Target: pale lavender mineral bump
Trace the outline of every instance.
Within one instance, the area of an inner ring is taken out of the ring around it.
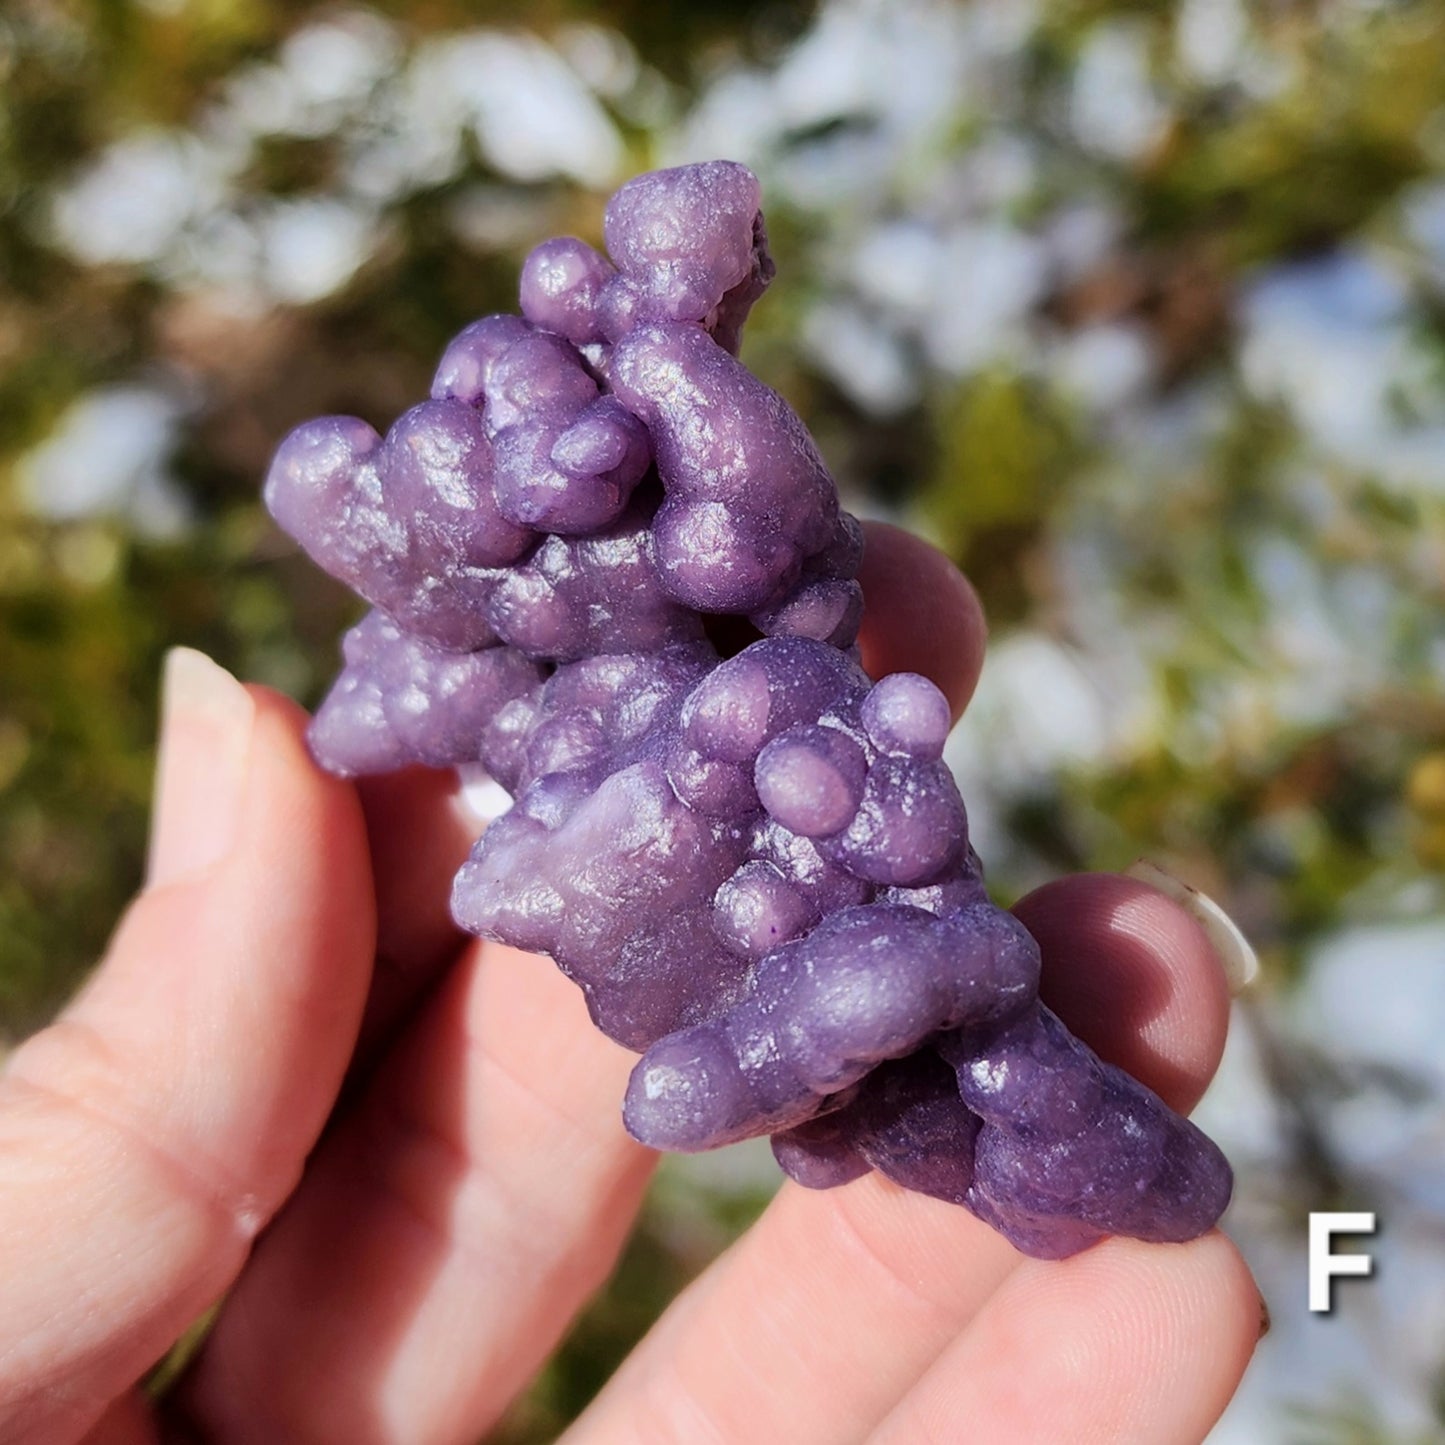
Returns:
[[[520,303],[524,315],[532,324],[556,333],[578,347],[602,342],[606,339],[599,312],[603,288],[617,273],[609,261],[586,243],[575,237],[560,237],[543,242],[529,254],[523,266],[520,284]]]
[[[610,376],[614,393],[648,425],[666,498],[655,522],[659,562],[667,589],[678,601],[706,612],[751,613],[780,601],[801,575],[804,561],[832,543],[838,519],[837,489],[802,423],[786,402],[695,325],[653,323],[630,330],[613,352]]]
[[[310,737],[313,752],[326,768],[345,777],[392,771],[417,761],[437,768],[476,761],[484,751],[495,755],[504,750],[504,739],[491,736],[496,721],[508,704],[540,693],[544,670],[510,647],[497,646],[467,653],[442,650],[400,629],[387,615],[375,610],[347,634],[342,644],[346,666],[313,721]]]
[[[663,320],[696,323],[726,350],[736,355],[746,314],[771,281],[775,269],[768,252],[757,179],[747,168],[732,162],[717,161],[643,174],[624,185],[609,202],[604,221],[605,244],[620,273],[603,291],[600,307],[608,337],[615,342],[640,323]]]

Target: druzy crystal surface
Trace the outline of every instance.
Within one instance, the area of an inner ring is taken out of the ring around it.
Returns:
[[[647,174],[624,185],[606,208],[606,257],[575,237],[545,241],[524,263],[520,315],[488,316],[463,330],[442,356],[430,396],[380,435],[357,418],[325,417],[301,426],[281,444],[265,486],[269,509],[315,560],[374,607],[344,641],[345,665],[310,730],[316,758],[339,775],[481,763],[516,801],[485,833],[454,883],[454,916],[471,932],[550,956],[583,991],[597,1026],[640,1054],[623,1106],[628,1130],[651,1146],[689,1152],[769,1133],[780,1165],[803,1185],[828,1188],[875,1168],[904,1186],[966,1206],[1031,1255],[1064,1256],[1109,1233],[1178,1242],[1207,1230],[1228,1202],[1231,1172],[1214,1144],[1129,1075],[1098,1060],[1038,999],[1038,946],[1018,921],[988,900],[960,796],[942,757],[950,709],[930,681],[905,673],[872,682],[857,665],[861,536],[800,418],[736,358],[744,318],[773,276],[755,176],[721,161]]]

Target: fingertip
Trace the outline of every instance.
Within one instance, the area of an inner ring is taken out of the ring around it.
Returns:
[[[1124,875],[1146,883],[1179,904],[1200,924],[1222,966],[1231,994],[1238,994],[1248,987],[1259,974],[1259,959],[1249,939],[1224,909],[1207,894],[1146,858],[1139,858],[1124,871]]]
[[[111,1071],[123,1076],[128,1106],[156,1132],[206,1140],[206,1156],[227,1159],[237,1175],[273,1205],[290,1185],[330,1110],[355,1039],[371,971],[375,932],[373,894],[362,812],[353,786],[320,770],[305,747],[306,713],[294,701],[264,686],[246,685],[252,718],[230,846],[213,864],[154,881],[129,907],[96,974],[65,1015],[104,1044]],[[79,1091],[104,1092],[104,1072],[81,1070]],[[206,806],[202,781],[191,767],[192,811]]]
[[[311,716],[296,701],[262,684],[245,685],[255,707],[256,748],[249,811],[252,827],[274,836],[294,827],[326,854],[326,868],[350,878],[359,872],[369,877],[369,864],[365,844],[365,820],[355,784],[326,771],[314,759],[305,739]]]
[[[305,966],[304,977],[316,979],[315,989],[335,1006],[338,1024],[359,1012],[375,947],[376,919],[372,873],[363,810],[354,785],[321,769],[305,743],[309,714],[290,698],[260,685],[248,685],[256,705],[254,759],[240,844],[227,866],[230,876],[222,886],[232,892],[238,919],[248,915],[265,924],[265,932],[286,942],[288,955]]]
[[[874,679],[893,672],[910,671],[929,677],[946,695],[956,722],[975,690],[982,666],[987,630],[982,604],[970,583],[942,551],[904,529],[882,521],[864,522],[865,549],[857,577],[864,592],[865,610],[859,640],[864,668]]]
[[[971,1333],[982,1337],[970,1357],[975,1366],[991,1352],[998,1376],[1011,1356],[1018,1389],[983,1387],[997,1407],[995,1418],[1011,1420],[1010,1439],[1061,1439],[1056,1432],[1068,1422],[1076,1425],[1079,1439],[1150,1442],[1202,1440],[1233,1396],[1259,1339],[1260,1293],[1235,1245],[1217,1228],[1185,1244],[1163,1245],[1113,1237],[1063,1262],[1028,1261],[975,1323]],[[1052,1389],[1037,1388],[1046,1369]]]
[[[256,700],[226,669],[195,649],[176,647],[166,654],[161,685],[161,728],[157,751],[146,880],[147,888],[157,888],[211,870],[232,851],[245,799],[246,778],[252,762]]]
[[[1110,873],[1085,873],[1047,883],[1018,902],[1013,911],[1039,943],[1043,959],[1041,994],[1047,1004],[1095,1051],[1154,1089],[1173,1109],[1187,1113],[1198,1102],[1218,1066],[1228,1025],[1229,993],[1224,969],[1203,928],[1182,906],[1141,881]]]
[[[1131,1382],[1145,1377],[1163,1382],[1173,1377],[1176,1386],[1155,1391],[1135,1425],[1140,1439],[1198,1439],[1212,1427],[1232,1397],[1259,1341],[1262,1297],[1249,1268],[1233,1241],[1217,1228],[1187,1243],[1167,1246],[1116,1237],[1077,1257],[1078,1270],[1072,1282],[1081,1314],[1099,1319],[1100,1353],[1113,1366],[1113,1394],[1122,1399]],[[1051,1286],[1046,1280],[1038,1287],[1047,1294]]]
[[[254,706],[284,720],[299,740],[304,738],[305,729],[311,718],[304,708],[292,698],[276,689],[262,683],[246,682],[242,686],[251,699]]]
[[[307,715],[296,703],[266,687],[246,686],[252,714],[227,850],[213,862],[153,879],[121,919],[101,965],[64,1015],[100,1040],[124,1079],[138,1116],[202,1135],[256,1162],[256,1173],[276,1178],[287,1177],[326,1117],[354,1042],[370,973],[375,933],[373,895],[362,812],[352,785],[320,771],[305,746]],[[232,805],[208,796],[197,768],[187,766],[191,813]],[[257,1117],[270,1120],[264,1130],[251,1127]]]

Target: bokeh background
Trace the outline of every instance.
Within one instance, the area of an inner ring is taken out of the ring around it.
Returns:
[[[1219,898],[1259,947],[1262,978],[1239,1004],[1225,1069],[1199,1114],[1240,1171],[1230,1225],[1262,1280],[1276,1326],[1214,1442],[1412,1445],[1445,1439],[1445,95],[1445,0],[972,0],[710,0],[685,6],[534,0],[520,29],[510,7],[450,0],[340,5],[277,0],[8,0],[0,9],[0,1049],[49,1016],[95,956],[140,873],[162,650],[182,642],[314,703],[354,606],[268,524],[257,498],[269,451],[292,424],[322,411],[354,412],[381,426],[422,395],[440,346],[468,319],[513,305],[517,267],[531,243],[562,231],[597,240],[604,195],[637,169],[721,155],[760,172],[780,279],[751,320],[744,358],[804,414],[855,510],[911,524],[948,548],[976,581],[995,627],[992,657],[951,750],[995,890],[1005,900],[1059,872],[1155,859]],[[664,1168],[620,1273],[542,1380],[492,1438],[513,1445],[552,1438],[674,1291],[755,1216],[777,1180],[765,1151],[747,1148]],[[1343,1286],[1332,1318],[1305,1312],[1304,1219],[1331,1207],[1379,1211],[1376,1281]]]

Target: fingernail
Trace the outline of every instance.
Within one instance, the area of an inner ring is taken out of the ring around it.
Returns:
[[[229,673],[198,651],[176,647],[166,657],[162,685],[161,726],[146,885],[159,886],[208,869],[225,857],[233,845],[241,815],[255,711],[251,697]]]
[[[1258,957],[1252,945],[1223,908],[1206,894],[1181,880],[1151,861],[1140,858],[1124,871],[1125,875],[1150,885],[1182,906],[1202,927],[1223,969],[1232,994],[1239,994],[1259,973]]]
[[[1262,1294],[1259,1297],[1259,1329],[1258,1338],[1263,1339],[1269,1332],[1272,1326],[1272,1316],[1267,1302]]]

